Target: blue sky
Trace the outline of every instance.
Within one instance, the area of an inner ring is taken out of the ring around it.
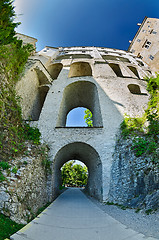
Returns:
[[[85,122],[84,117],[85,113],[83,112],[87,109],[86,108],[80,107],[78,108],[76,108],[69,112],[67,116],[66,126],[68,127],[71,126],[71,127],[76,126],[87,126],[87,124]]]
[[[98,46],[122,49],[127,50],[129,44],[128,40],[132,40],[138,28],[137,23],[142,21],[145,16],[159,18],[159,0],[104,0],[15,0],[14,4],[17,15],[18,13],[17,21],[21,21],[22,24],[18,27],[17,31],[24,34],[29,35],[38,39],[37,50],[41,50],[45,45],[54,47],[63,46]]]

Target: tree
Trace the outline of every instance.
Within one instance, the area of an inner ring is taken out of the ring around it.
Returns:
[[[70,161],[65,164],[64,165],[61,170],[62,180],[62,185],[64,185],[66,184],[70,186],[76,186],[76,187],[85,185],[87,184],[88,174],[87,168],[86,166],[82,166],[78,164],[73,164],[76,162],[74,161]]]
[[[1,0],[0,3],[0,45],[6,45],[14,42],[15,40],[16,42],[15,32],[15,28],[21,23],[16,23],[14,22],[15,14],[13,3],[13,1],[9,0]]]
[[[12,157],[16,156],[21,153],[25,152],[26,147],[25,142],[28,130],[28,126],[23,122],[21,113],[20,100],[16,93],[16,89],[15,88],[16,84],[21,78],[26,63],[28,58],[33,50],[32,45],[28,44],[23,46],[22,41],[17,39],[15,36],[16,32],[15,32],[14,28],[20,24],[14,22],[15,14],[13,3],[13,1],[7,0],[0,0],[0,154],[1,158],[0,160],[7,161]]]
[[[84,118],[86,123],[88,127],[93,127],[93,123],[92,114],[90,110],[88,108],[86,111],[85,109],[85,114]]]

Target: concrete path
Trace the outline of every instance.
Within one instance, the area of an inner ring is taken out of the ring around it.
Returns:
[[[122,224],[105,213],[93,203],[78,189],[68,189],[55,200],[47,209],[31,222],[18,232],[11,237],[12,240],[73,240],[153,240],[156,238],[146,237],[142,234],[135,232],[134,230],[128,229]]]

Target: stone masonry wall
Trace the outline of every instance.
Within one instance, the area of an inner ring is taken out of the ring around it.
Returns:
[[[159,173],[158,166],[153,163],[150,157],[143,157],[145,156],[136,157],[134,153],[131,148],[133,139],[132,138],[128,139],[122,139],[122,137],[117,140],[117,142],[113,158],[114,158],[112,166],[111,175],[110,189],[109,194],[109,202],[117,203],[118,204],[122,204],[130,207],[137,208],[155,209],[159,208]]]
[[[15,159],[10,163],[11,167],[9,172],[6,170],[3,171],[3,175],[6,177],[6,181],[0,182],[0,212],[8,216],[14,221],[25,224],[27,223],[37,211],[37,210],[48,202],[47,185],[47,179],[45,170],[42,164],[42,160],[40,154],[37,156],[28,156]],[[18,166],[17,173],[11,173],[12,169]],[[32,150],[28,148],[28,151]]]

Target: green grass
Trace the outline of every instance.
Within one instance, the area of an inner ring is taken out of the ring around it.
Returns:
[[[8,238],[16,232],[25,226],[26,225],[21,224],[18,224],[10,219],[11,218],[7,217],[0,213],[0,240],[4,240],[4,239]],[[39,208],[37,212],[33,217],[34,218],[47,208],[51,203],[52,202],[48,202],[48,203],[43,206],[44,207]]]
[[[2,214],[0,214],[0,240],[5,240],[3,239],[8,238],[13,234],[23,227],[25,226],[22,224],[18,224],[11,220],[7,217]]]

